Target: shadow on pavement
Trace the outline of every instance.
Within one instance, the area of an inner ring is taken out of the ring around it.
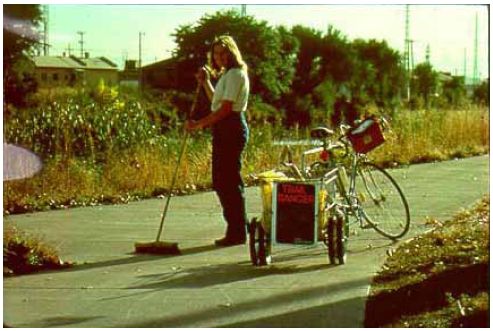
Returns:
[[[270,310],[274,308],[283,306],[290,307],[292,302],[314,300],[359,287],[367,287],[370,281],[367,277],[335,284],[325,285],[295,290],[291,289],[285,293],[261,299],[255,299],[236,304],[232,303],[231,307],[226,308],[220,305],[195,312],[165,317],[127,325],[123,325],[120,327],[188,327],[192,326],[205,327],[212,327],[211,321],[216,321],[217,326],[221,325],[220,319],[226,317],[230,319],[235,316],[244,316],[251,313],[261,315],[263,310]],[[303,309],[244,322],[238,322],[238,325],[231,325],[231,327],[263,326],[274,325],[278,319],[284,318],[294,324],[305,327],[317,326],[334,325],[340,324],[345,326],[362,327],[365,297],[361,297]],[[286,323],[281,326],[291,326]]]
[[[39,327],[55,327],[64,326],[82,323],[88,321],[104,318],[102,316],[86,317],[76,317],[60,316],[58,317],[54,317],[46,318],[42,320],[40,320],[38,328]],[[15,326],[9,325],[6,327],[23,327],[21,326]]]
[[[332,303],[296,310],[281,314],[266,317],[262,317],[235,323],[221,325],[215,327],[228,328],[243,328],[247,327],[254,328],[287,328],[332,328],[336,327],[341,328],[358,327],[362,327],[363,320],[357,316],[363,316],[363,310],[357,307],[364,307],[366,297],[357,297]]]
[[[91,263],[75,264],[73,266],[63,269],[52,270],[42,271],[40,272],[74,272],[87,270],[92,269],[110,267],[114,266],[125,265],[150,261],[163,259],[173,257],[180,256],[180,255],[152,254],[141,254],[129,253],[129,257],[122,258],[113,260],[109,260]],[[181,250],[182,254],[181,255],[188,255],[196,254],[219,249],[212,244],[208,245],[200,246],[188,248]]]
[[[227,264],[204,266],[173,271],[166,273],[155,274],[140,276],[140,278],[145,278],[147,281],[128,288],[131,289],[151,289],[162,290],[172,288],[203,288],[216,285],[243,281],[266,276],[301,273],[332,268],[332,266],[327,263],[302,267],[298,266],[278,266],[274,265],[258,268],[254,267],[249,263],[241,263],[237,264]]]
[[[209,244],[209,245],[200,246],[187,248],[183,249],[180,249],[183,256],[184,255],[191,255],[220,249],[221,248],[219,248],[213,244]]]

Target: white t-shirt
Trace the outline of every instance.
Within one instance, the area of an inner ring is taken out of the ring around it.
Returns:
[[[238,112],[246,111],[247,107],[249,91],[249,81],[247,72],[245,70],[237,68],[232,68],[227,71],[219,80],[216,85],[211,105],[211,110],[214,112],[220,109],[223,100],[228,100],[233,102],[233,111]]]

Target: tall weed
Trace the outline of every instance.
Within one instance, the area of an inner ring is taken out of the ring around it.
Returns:
[[[430,110],[410,111],[406,110],[396,113],[391,124],[391,131],[386,133],[386,143],[370,154],[376,162],[387,163],[391,162],[402,163],[411,163],[441,160],[457,157],[462,157],[483,154],[489,152],[489,110],[473,108],[462,110]]]

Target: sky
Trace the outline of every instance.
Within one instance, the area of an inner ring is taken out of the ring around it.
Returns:
[[[49,4],[49,31],[50,55],[62,55],[70,46],[72,54],[80,55],[80,35],[78,31],[84,32],[84,50],[90,53],[91,57],[104,56],[112,60],[122,69],[125,58],[139,60],[139,33],[141,33],[142,51],[142,61],[144,65],[168,58],[175,47],[173,33],[180,25],[195,24],[204,14],[212,14],[219,10],[235,9],[240,10],[240,4],[187,4],[183,5],[161,4],[138,5],[134,4],[118,4],[101,5],[88,3],[79,5],[66,4]],[[489,69],[489,35],[488,8],[484,5],[441,4],[437,5],[415,4],[410,6],[410,37],[413,41],[414,64],[424,62],[428,44],[430,49],[430,62],[436,70],[445,71],[458,75],[472,76],[474,59],[475,17],[478,16],[478,71],[482,78],[488,77]],[[404,51],[406,6],[402,4],[353,4],[349,5],[335,4],[312,4],[308,5],[294,4],[247,4],[246,12],[259,20],[266,20],[270,26],[283,25],[287,27],[299,24],[325,32],[330,24],[350,40],[357,38],[386,40],[390,47],[400,52]]]

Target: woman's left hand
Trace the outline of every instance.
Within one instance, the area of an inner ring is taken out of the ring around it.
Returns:
[[[190,121],[192,120],[185,122],[185,129],[189,132],[191,132],[196,130],[201,129],[201,127],[199,121]]]

